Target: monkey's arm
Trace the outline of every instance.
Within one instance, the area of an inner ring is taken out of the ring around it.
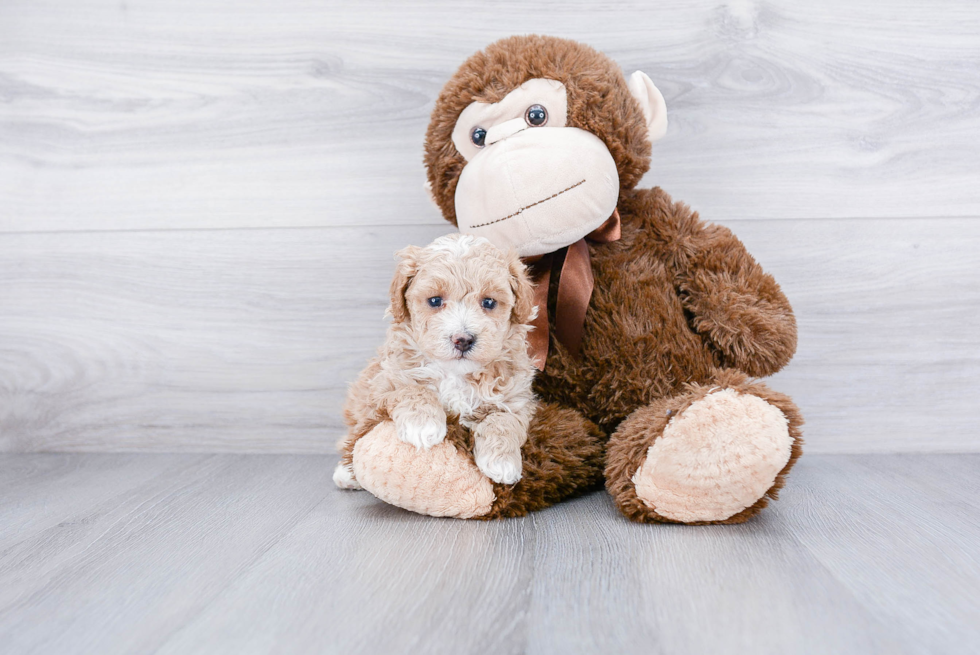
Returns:
[[[786,365],[794,354],[797,342],[796,322],[790,304],[773,277],[765,272],[730,230],[721,226],[704,224],[693,215],[694,223],[683,237],[684,265],[678,269],[678,287],[685,309],[691,313],[691,326],[712,344],[722,357],[723,365],[736,368],[756,377],[771,375]]]

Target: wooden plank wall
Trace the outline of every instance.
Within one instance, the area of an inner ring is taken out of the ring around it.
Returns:
[[[796,397],[806,416],[810,452],[977,451],[980,360],[980,7],[974,2],[617,2],[361,2],[9,0],[0,5],[0,450],[328,452],[341,428],[339,408],[346,385],[380,341],[393,250],[449,231],[422,191],[421,143],[433,99],[463,58],[499,36],[537,31],[584,40],[654,79],[667,99],[670,125],[643,185],[657,185],[734,230],[783,285],[797,311],[801,333],[799,354],[771,383]]]

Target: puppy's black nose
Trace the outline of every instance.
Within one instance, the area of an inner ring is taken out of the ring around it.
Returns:
[[[452,336],[452,342],[456,350],[462,353],[464,353],[470,350],[475,342],[475,337],[467,333],[468,334],[460,334]]]

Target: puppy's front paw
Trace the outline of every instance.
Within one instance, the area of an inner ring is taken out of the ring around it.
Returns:
[[[356,490],[362,489],[361,485],[357,482],[354,476],[353,471],[350,466],[346,466],[342,463],[338,463],[333,474],[333,480],[336,486],[341,489]]]
[[[495,482],[503,484],[513,484],[519,481],[522,475],[522,461],[520,451],[504,453],[492,453],[479,449],[474,453],[477,466],[486,476]]]
[[[443,441],[447,433],[446,420],[444,416],[441,421],[431,416],[422,416],[414,414],[395,420],[398,437],[401,441],[413,445],[417,448],[426,450]]]

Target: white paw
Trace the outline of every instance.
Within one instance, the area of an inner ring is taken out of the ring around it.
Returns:
[[[337,487],[341,489],[356,490],[362,489],[361,485],[355,479],[352,469],[348,466],[338,463],[333,474],[333,480]]]
[[[489,478],[495,482],[503,484],[513,484],[520,480],[522,475],[522,462],[520,452],[498,455],[477,452],[475,456],[477,467]]]
[[[447,433],[447,426],[445,421],[440,422],[429,420],[418,422],[407,420],[395,421],[399,440],[414,446],[419,449],[428,449],[444,440]]]

